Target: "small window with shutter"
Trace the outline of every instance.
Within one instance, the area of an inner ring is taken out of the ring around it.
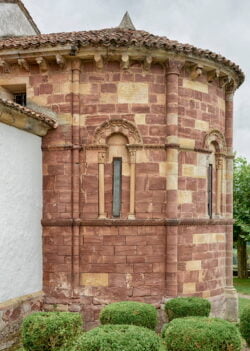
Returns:
[[[211,219],[212,217],[212,208],[213,186],[212,187],[213,179],[213,165],[211,164],[209,164],[208,171],[208,214]]]

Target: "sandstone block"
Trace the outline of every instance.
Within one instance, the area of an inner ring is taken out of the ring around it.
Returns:
[[[181,204],[188,203],[192,203],[192,191],[185,191],[182,190],[178,191],[178,203]]]
[[[186,138],[180,137],[182,138],[179,138],[180,147],[190,149],[194,149],[195,145],[195,140],[193,139]]]
[[[209,129],[209,123],[205,121],[201,120],[196,120],[195,123],[195,129],[197,129],[203,131],[208,131]]]
[[[148,84],[144,83],[143,83],[122,82],[118,83],[118,102],[121,103],[148,103]]]
[[[184,283],[183,286],[183,294],[191,294],[196,292],[196,283],[192,283],[188,282],[190,283]]]
[[[183,82],[183,87],[189,89],[195,90],[200,92],[208,94],[208,85],[197,81],[193,81],[188,79],[184,79]]]
[[[192,260],[194,261],[190,261],[186,262],[186,270],[189,271],[196,271],[201,270],[201,261],[199,260]]]
[[[86,286],[100,287],[103,286],[103,287],[108,286],[108,273],[82,273],[81,276],[80,280],[80,284]]]

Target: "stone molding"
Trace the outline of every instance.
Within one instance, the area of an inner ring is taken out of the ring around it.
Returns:
[[[208,225],[232,225],[235,221],[232,219],[209,219],[205,218],[181,219],[133,219],[110,219],[106,218],[104,219],[92,219],[88,220],[80,219],[76,220],[70,219],[65,220],[61,219],[43,219],[41,223],[44,227],[69,226],[67,227],[78,226],[139,226],[185,226]]]
[[[129,144],[142,144],[142,139],[140,134],[138,130],[135,125],[128,121],[123,119],[114,119],[106,121],[105,121],[101,126],[96,129],[94,136],[94,143],[97,144],[106,144],[106,141],[108,137],[115,133],[119,133],[122,134],[128,138]]]
[[[2,311],[19,304],[33,299],[45,297],[43,296],[45,295],[43,291],[38,291],[40,292],[34,292],[36,293],[29,294],[19,297],[8,300],[4,302],[0,303],[0,311]]]
[[[224,135],[218,130],[211,130],[210,132],[205,135],[204,141],[203,145],[205,150],[208,150],[211,143],[215,142],[216,144],[216,152],[219,153],[225,154],[226,152],[226,141]]]

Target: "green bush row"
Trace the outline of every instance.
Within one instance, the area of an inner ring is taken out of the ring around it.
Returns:
[[[138,326],[146,327],[154,330],[156,326],[157,322],[157,311],[155,307],[149,304],[129,301],[113,303],[106,306],[101,312],[100,316],[100,320],[102,325],[109,324],[123,324],[130,325],[130,324]]]
[[[84,334],[79,337],[70,351],[158,351],[160,346],[161,340],[159,336],[153,331],[147,328],[130,325],[104,325],[91,330]]]
[[[23,347],[28,351],[56,351],[65,345],[70,345],[73,339],[77,338],[83,330],[82,328],[83,322],[80,314],[67,312],[36,312],[26,317],[23,321],[21,331]]]
[[[174,298],[165,303],[165,311],[169,321],[174,320],[172,319],[190,316],[201,316],[208,317],[211,309],[211,305],[209,301],[205,299],[197,297],[180,297],[178,298]]]
[[[235,325],[222,319],[202,317],[186,317],[184,318],[176,318],[170,322],[163,332],[163,337],[168,351],[223,351],[241,351],[241,339],[239,331]]]

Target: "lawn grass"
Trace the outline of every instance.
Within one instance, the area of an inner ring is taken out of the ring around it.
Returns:
[[[236,288],[237,292],[243,294],[250,295],[250,279],[243,279],[235,278],[233,279],[234,283],[234,287]]]
[[[239,316],[240,316],[244,308],[249,307],[250,307],[250,299],[244,298],[239,298]]]

